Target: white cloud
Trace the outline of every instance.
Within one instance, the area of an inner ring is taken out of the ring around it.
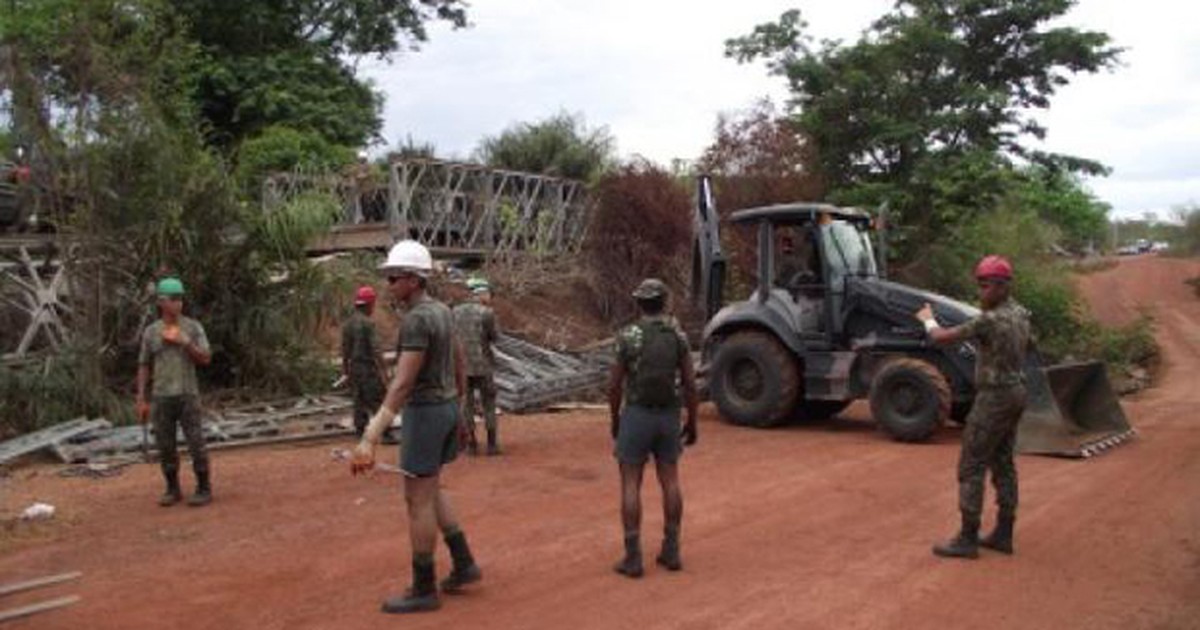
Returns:
[[[471,5],[472,28],[456,31],[436,26],[423,50],[400,57],[394,65],[364,62],[362,68],[386,94],[384,137],[390,146],[410,135],[417,141],[432,141],[443,154],[467,158],[483,136],[496,134],[512,123],[540,119],[563,110],[583,113],[591,126],[608,125],[624,155],[640,154],[664,163],[675,157],[695,158],[710,141],[718,113],[746,108],[761,97],[787,98],[783,80],[767,75],[763,65],[740,65],[723,56],[724,39],[748,33],[757,24],[773,20],[791,6],[800,6],[816,37],[852,39],[893,4],[888,0],[837,1],[751,0],[729,3],[695,3],[682,0],[586,2],[575,0],[488,0]],[[1200,163],[1194,152],[1200,143],[1200,37],[1194,27],[1200,8],[1170,0],[1083,0],[1063,23],[1108,32],[1118,45],[1128,47],[1123,67],[1112,73],[1078,77],[1055,98],[1051,109],[1037,116],[1051,130],[1043,148],[1100,160],[1115,169],[1111,178],[1090,180],[1089,186],[1122,214],[1136,215],[1199,197]]]

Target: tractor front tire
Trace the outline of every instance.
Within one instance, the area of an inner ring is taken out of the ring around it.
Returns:
[[[799,396],[800,384],[796,360],[788,350],[772,335],[759,331],[735,332],[721,342],[714,357],[709,386],[714,401],[722,416],[733,424],[762,428],[777,426],[789,417]]]
[[[935,366],[926,361],[913,358],[897,358],[886,363],[876,374],[872,381],[869,397],[872,414],[881,429],[897,441],[908,442],[926,441],[949,417],[951,409],[951,392],[947,380]]]

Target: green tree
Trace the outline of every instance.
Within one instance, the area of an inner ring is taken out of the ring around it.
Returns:
[[[514,124],[497,136],[483,138],[476,152],[479,160],[491,166],[513,170],[537,173],[591,182],[593,182],[614,164],[615,141],[606,127],[588,129],[581,115],[559,114],[539,122]]]
[[[798,129],[813,141],[834,199],[862,203],[889,201],[899,221],[918,227],[922,242],[944,230],[947,221],[960,221],[959,207],[973,213],[994,206],[1003,191],[996,187],[1005,179],[1004,168],[1013,156],[1050,167],[1093,174],[1106,172],[1100,163],[1077,157],[1043,152],[1027,146],[1028,137],[1043,138],[1046,132],[1032,113],[1047,108],[1056,90],[1068,83],[1070,74],[1103,70],[1115,66],[1120,52],[1106,34],[1054,24],[1074,5],[1073,0],[899,0],[893,10],[875,21],[852,46],[835,41],[813,42],[798,11],[787,11],[777,22],[757,26],[751,34],[726,41],[726,53],[742,62],[765,58],[772,73],[785,77],[792,91]]]
[[[187,38],[178,16],[166,0],[40,0],[12,3],[17,10],[0,12],[1,73],[0,102],[8,104],[33,152],[38,198],[58,211],[54,218],[63,232],[88,235],[63,251],[71,281],[71,346],[52,357],[45,371],[27,372],[0,366],[0,434],[36,425],[84,413],[129,418],[128,388],[133,376],[137,336],[152,307],[145,286],[166,271],[181,275],[189,289],[187,311],[204,321],[214,348],[214,364],[203,373],[211,383],[293,392],[326,381],[328,367],[316,352],[317,324],[330,307],[327,275],[304,258],[304,243],[328,226],[336,201],[304,197],[269,214],[239,198],[223,158],[205,143],[189,70],[203,53]],[[268,138],[295,139],[297,132],[268,133]],[[278,156],[265,145],[262,156]]]
[[[343,146],[331,144],[320,134],[310,131],[303,131],[281,126],[272,126],[257,136],[243,142],[239,150],[235,178],[249,196],[254,196],[264,177],[272,173],[292,171],[298,167],[305,167],[322,170],[338,170],[354,161],[354,152]]]
[[[1035,211],[1041,219],[1057,227],[1060,231],[1062,244],[1072,250],[1080,251],[1090,246],[1102,247],[1106,240],[1108,227],[1107,215],[1110,209],[1110,205],[1099,200],[1083,186],[1078,177],[1059,169],[1031,166],[1022,171],[1024,183],[1017,191],[1018,202]]]
[[[403,49],[413,49],[428,39],[427,22],[441,20],[460,28],[467,24],[464,0],[272,0],[231,4],[224,0],[168,0],[187,27],[188,36],[203,50],[203,60],[195,69],[196,89],[194,94],[207,127],[209,141],[220,147],[231,147],[273,125],[281,124],[303,131],[315,131],[332,143],[358,147],[374,137],[380,129],[379,110],[381,98],[369,83],[356,78],[352,59],[364,55],[387,57]]]

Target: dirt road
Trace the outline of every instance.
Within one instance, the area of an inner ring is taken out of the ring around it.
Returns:
[[[354,479],[328,455],[334,444],[215,454],[217,501],[202,510],[157,508],[157,471],[141,465],[109,480],[59,479],[51,467],[20,470],[1,484],[0,509],[5,517],[37,498],[55,504],[62,512],[51,525],[8,527],[0,544],[0,583],[69,570],[84,570],[82,581],[0,601],[0,609],[71,592],[84,596],[74,607],[9,624],[10,628],[570,628],[897,628],[1089,628],[1200,628],[1200,392],[1200,302],[1180,280],[1200,273],[1197,263],[1143,257],[1081,280],[1106,319],[1120,319],[1141,303],[1156,307],[1167,362],[1160,386],[1125,404],[1140,438],[1092,461],[1021,457],[1021,504],[1016,557],[985,554],[978,562],[936,560],[928,545],[955,530],[957,430],[945,430],[931,445],[892,444],[866,422],[866,409],[856,404],[838,421],[766,432],[726,427],[706,408],[699,445],[685,456],[684,571],[676,575],[653,570],[639,582],[619,577],[609,569],[620,553],[616,482],[604,413],[591,411],[504,419],[507,456],[467,460],[451,466],[446,481],[486,573],[483,585],[468,595],[445,599],[442,612],[399,620],[376,612],[380,599],[399,590],[408,578],[406,530],[396,478]],[[657,490],[648,486],[644,532],[652,550],[661,527]],[[439,550],[439,570],[449,562]]]

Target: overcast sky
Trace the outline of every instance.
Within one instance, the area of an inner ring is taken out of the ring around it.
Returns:
[[[472,27],[455,31],[435,25],[429,42],[416,52],[397,56],[392,64],[364,59],[359,69],[386,94],[383,136],[390,147],[410,136],[417,142],[432,142],[444,157],[468,158],[483,136],[497,134],[512,123],[538,120],[563,111],[583,114],[589,126],[608,126],[623,156],[639,154],[666,165],[673,158],[695,159],[711,140],[718,113],[742,111],[764,96],[781,103],[787,96],[782,78],[768,76],[762,64],[741,65],[723,56],[724,39],[748,33],[757,24],[776,19],[786,8],[799,7],[815,36],[851,40],[893,4],[887,0],[749,0],[699,3],[680,0],[475,0],[469,10]],[[1200,200],[1200,34],[1195,25],[1200,10],[1177,0],[1082,0],[1064,22],[1107,32],[1126,50],[1122,67],[1111,73],[1078,77],[1055,97],[1051,109],[1038,117],[1050,130],[1044,148],[1097,159],[1115,169],[1111,177],[1089,180],[1088,186],[1122,216],[1139,217],[1147,211],[1166,219],[1172,206]]]

